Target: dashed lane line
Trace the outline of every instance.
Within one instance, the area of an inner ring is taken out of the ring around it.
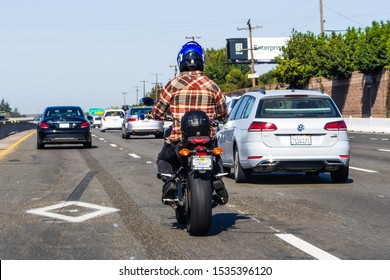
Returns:
[[[291,234],[274,234],[278,237],[288,243],[319,260],[339,260],[338,258],[322,250],[303,240]]]
[[[353,167],[350,166],[349,168],[354,170],[366,172],[371,173],[379,173],[378,171],[366,169],[361,168]]]
[[[128,155],[134,158],[140,159],[141,157],[136,154],[132,153],[129,153]]]

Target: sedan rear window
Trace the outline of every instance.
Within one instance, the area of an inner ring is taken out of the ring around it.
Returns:
[[[341,117],[341,116],[335,105],[330,98],[302,97],[296,97],[296,98],[289,96],[290,97],[267,98],[263,98],[260,102],[256,114],[256,118],[326,118]]]

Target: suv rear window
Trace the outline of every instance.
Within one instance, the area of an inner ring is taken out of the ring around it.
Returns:
[[[325,118],[342,117],[333,101],[329,98],[317,97],[292,97],[290,96],[288,97],[262,98],[259,103],[256,114],[256,118]]]
[[[121,111],[108,111],[105,113],[105,117],[113,117],[118,116],[122,118],[124,115],[125,114]]]

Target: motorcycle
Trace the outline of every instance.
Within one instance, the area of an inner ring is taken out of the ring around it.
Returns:
[[[222,176],[226,174],[215,174],[216,166],[216,157],[224,151],[216,145],[216,140],[210,138],[210,120],[205,112],[197,110],[193,110],[183,114],[181,125],[183,139],[176,145],[176,152],[180,163],[174,166],[175,173],[172,179],[176,180],[177,190],[175,195],[169,198],[163,199],[163,203],[172,207],[175,211],[177,223],[186,225],[187,231],[190,235],[197,236],[207,235],[211,228],[212,208],[216,207],[219,203],[219,197],[215,194],[212,182],[215,176]],[[169,137],[170,133],[169,128],[163,137]],[[159,174],[163,176],[173,176],[170,174]]]

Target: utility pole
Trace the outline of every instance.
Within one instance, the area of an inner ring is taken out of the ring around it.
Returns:
[[[123,92],[122,95],[123,93],[124,103],[122,104],[126,105],[126,97],[125,97],[127,93],[128,92]]]
[[[146,97],[146,82],[150,82],[149,81],[143,80],[141,81],[139,81],[143,83],[143,97]]]
[[[251,72],[253,76],[255,74],[254,61],[253,50],[252,37],[252,30],[257,28],[261,28],[261,26],[253,26],[251,25],[251,21],[249,18],[247,22],[248,28],[237,28],[237,30],[249,30],[249,35],[250,45],[249,49],[251,54]],[[252,77],[252,87],[254,87],[256,86],[256,82],[255,77]]]
[[[158,93],[158,87],[159,83],[158,82],[158,76],[163,74],[153,73],[151,74],[156,76],[156,82],[152,84],[155,84],[155,92],[156,100],[160,99],[159,98]]]
[[[174,69],[174,77],[178,76],[177,75],[177,67],[178,69],[177,65],[170,65],[170,67]]]
[[[324,26],[323,11],[323,1],[321,0],[319,0],[320,10],[320,30],[322,34],[324,31]]]
[[[202,37],[198,36],[187,36],[184,38],[188,39],[192,39],[192,41],[195,41],[195,39],[199,39]]]
[[[138,95],[139,90],[138,86],[134,86],[132,87],[136,88],[136,104],[140,103],[139,102]]]

